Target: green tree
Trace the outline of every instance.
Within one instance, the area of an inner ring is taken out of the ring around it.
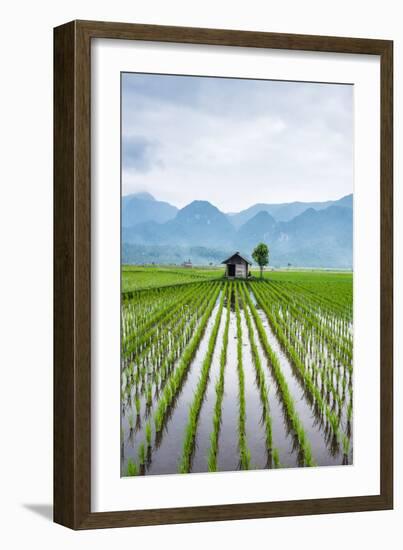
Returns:
[[[261,279],[263,276],[263,267],[269,264],[269,250],[268,246],[264,243],[259,243],[254,249],[252,253],[252,257],[259,266],[260,268],[260,273]]]

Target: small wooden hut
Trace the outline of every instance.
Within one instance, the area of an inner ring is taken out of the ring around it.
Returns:
[[[246,279],[249,275],[249,266],[252,265],[250,261],[243,257],[239,252],[236,252],[231,256],[221,263],[226,265],[226,277],[231,278],[242,278]]]

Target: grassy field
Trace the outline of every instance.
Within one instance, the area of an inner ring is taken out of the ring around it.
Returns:
[[[353,284],[352,273],[321,271],[266,271],[262,281],[257,276],[247,281],[226,281],[223,268],[171,268],[124,266],[122,273],[121,472],[123,476],[291,467],[305,467],[351,464],[353,459],[353,436],[352,432],[353,400]]]
[[[177,266],[170,267],[156,266],[144,266],[122,265],[122,292],[126,292],[139,289],[165,286],[193,282],[203,279],[212,279],[224,277],[224,266],[214,267],[196,267],[188,268]],[[352,288],[352,272],[334,271],[297,270],[283,269],[285,270],[268,271],[264,271],[264,279],[302,283],[307,285],[318,284],[325,285],[334,283],[338,285],[344,282]],[[258,278],[261,276],[258,268],[254,267],[251,271],[252,276]]]
[[[193,282],[200,280],[223,277],[224,273],[224,268],[196,268],[172,267],[156,267],[130,266],[126,265],[122,267],[122,292],[126,292],[144,288],[160,287]]]

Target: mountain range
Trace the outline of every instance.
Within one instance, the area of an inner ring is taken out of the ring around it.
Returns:
[[[256,204],[238,213],[224,213],[208,201],[193,201],[180,210],[166,202],[157,200],[146,192],[122,197],[122,259],[124,263],[181,263],[188,258],[196,265],[217,264],[237,249],[250,257],[254,246],[260,242],[266,242],[270,249],[270,265],[277,266],[291,265],[304,267],[352,268],[352,251],[353,195],[348,195],[335,201],[303,203],[297,202],[278,204]]]

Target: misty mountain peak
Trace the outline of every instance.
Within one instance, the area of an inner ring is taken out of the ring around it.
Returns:
[[[141,192],[122,197],[122,227],[131,227],[137,224],[150,221],[158,223],[164,223],[174,218],[177,212],[177,208],[171,204],[161,201],[156,200],[149,192]]]
[[[270,213],[264,210],[260,210],[257,214],[247,221],[244,225],[261,224],[275,224],[276,222],[272,215],[268,214]]]
[[[217,208],[209,202],[200,200],[195,200],[190,203],[180,210],[179,211],[176,218],[178,221],[183,220],[193,220],[197,221],[204,220],[208,220],[220,218],[226,218],[224,214]]]
[[[290,263],[297,266],[348,267],[352,266],[352,194],[335,201],[328,201],[320,203],[294,203],[256,205],[235,215],[228,216],[208,201],[204,200],[194,200],[178,211],[174,206],[154,199],[138,200],[138,196],[122,199],[122,236],[123,244],[138,247],[130,250],[130,261],[138,262],[157,261],[154,254],[164,248],[164,262],[179,263],[188,258],[194,263],[206,261],[199,258],[218,263],[232,251],[239,249],[250,255],[257,243],[264,242],[270,246],[270,265],[286,265]],[[233,223],[234,216],[239,216],[238,223]]]
[[[208,201],[202,200],[194,200],[183,208],[182,207],[182,211],[188,210],[189,211],[205,211],[209,210],[218,211],[218,209]]]
[[[154,196],[147,192],[137,192],[139,193],[132,194],[131,197],[136,198],[142,200],[150,201],[154,201],[156,200]]]

